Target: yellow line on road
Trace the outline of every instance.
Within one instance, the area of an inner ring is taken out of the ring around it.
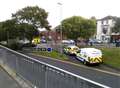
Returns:
[[[41,56],[43,55],[37,55],[32,53],[30,54],[34,55],[45,58],[50,59],[56,61],[58,61],[69,64],[80,67],[92,70],[94,70],[105,73],[116,76],[120,76],[120,73],[116,73],[112,72],[99,69],[85,66],[83,65],[77,64],[72,62],[60,60],[51,58],[52,57]]]

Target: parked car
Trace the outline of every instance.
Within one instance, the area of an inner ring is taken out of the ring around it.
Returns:
[[[65,47],[64,46],[64,51],[63,49],[64,53],[71,55],[76,55],[77,51],[79,51],[79,47],[78,47],[74,45],[69,45]]]
[[[43,39],[41,39],[40,43],[47,43],[47,40]]]
[[[30,43],[30,41],[26,39],[22,40],[17,41],[22,44],[26,44]]]
[[[95,39],[89,39],[88,45],[101,44],[103,42],[101,40]]]
[[[94,48],[81,48],[76,54],[76,58],[83,62],[85,64],[99,64],[103,62],[102,55],[102,51],[98,49]]]
[[[75,41],[73,40],[62,40],[62,44],[65,45],[75,45]]]
[[[116,40],[116,47],[120,47],[120,39],[118,40]]]

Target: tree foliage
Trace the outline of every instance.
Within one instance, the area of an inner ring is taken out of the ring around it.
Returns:
[[[114,26],[112,29],[112,32],[116,33],[120,33],[120,18],[117,18]]]
[[[28,38],[26,39],[30,40],[30,42],[31,42],[34,36],[38,36],[39,34],[38,29],[37,31],[36,27],[33,26],[33,25],[25,23],[22,23],[17,25],[17,29],[19,34],[18,33],[20,39],[21,37],[21,39]]]
[[[16,20],[12,19],[11,20],[7,20],[3,22],[2,23],[2,29],[5,34],[4,34],[7,38],[12,39],[16,38],[17,37],[17,33],[18,33],[16,29]]]
[[[5,29],[3,29],[2,24],[2,22],[0,22],[0,41],[4,41],[7,40],[7,37]]]
[[[32,6],[34,7],[29,6],[27,7],[26,7],[18,11],[14,14],[12,14],[12,17],[16,19],[18,22],[19,23],[27,23],[32,25],[37,28],[47,28],[45,29],[50,30],[50,28],[49,24],[47,20],[48,14],[44,9],[40,8],[37,6]]]
[[[62,28],[62,30],[63,34],[67,36],[68,38],[73,39],[78,39],[76,38],[81,37],[87,39],[95,34],[96,24],[95,20],[87,19],[83,18],[79,16],[75,16],[68,18],[64,20],[63,20],[61,25],[57,27],[58,30],[56,31],[60,31],[61,26]]]
[[[37,6],[29,6],[27,7],[26,7],[20,10],[13,14],[12,15],[12,19],[8,20],[5,21],[0,23],[0,40],[14,39],[18,37],[21,39],[27,38],[28,39],[31,41],[33,40],[31,39],[35,36],[38,36],[39,34],[38,28],[47,28],[45,29],[50,30],[50,26],[47,20],[48,14],[44,9],[40,8]]]

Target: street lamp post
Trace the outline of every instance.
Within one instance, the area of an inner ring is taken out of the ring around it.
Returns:
[[[63,53],[62,50],[63,52],[62,47],[62,23],[60,26],[60,35],[61,39],[60,37],[61,43],[61,48],[60,52]],[[57,3],[60,7],[60,21],[62,21],[62,3],[59,2]]]

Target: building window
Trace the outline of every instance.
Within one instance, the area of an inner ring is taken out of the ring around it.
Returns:
[[[102,30],[103,34],[106,34],[107,32],[107,28],[103,28]]]
[[[106,20],[106,24],[108,24],[108,20]]]
[[[101,21],[101,24],[105,23],[103,22],[105,21]]]
[[[105,40],[105,36],[103,36],[101,37],[103,41]]]
[[[112,20],[112,23],[115,24],[115,22],[116,21]]]

